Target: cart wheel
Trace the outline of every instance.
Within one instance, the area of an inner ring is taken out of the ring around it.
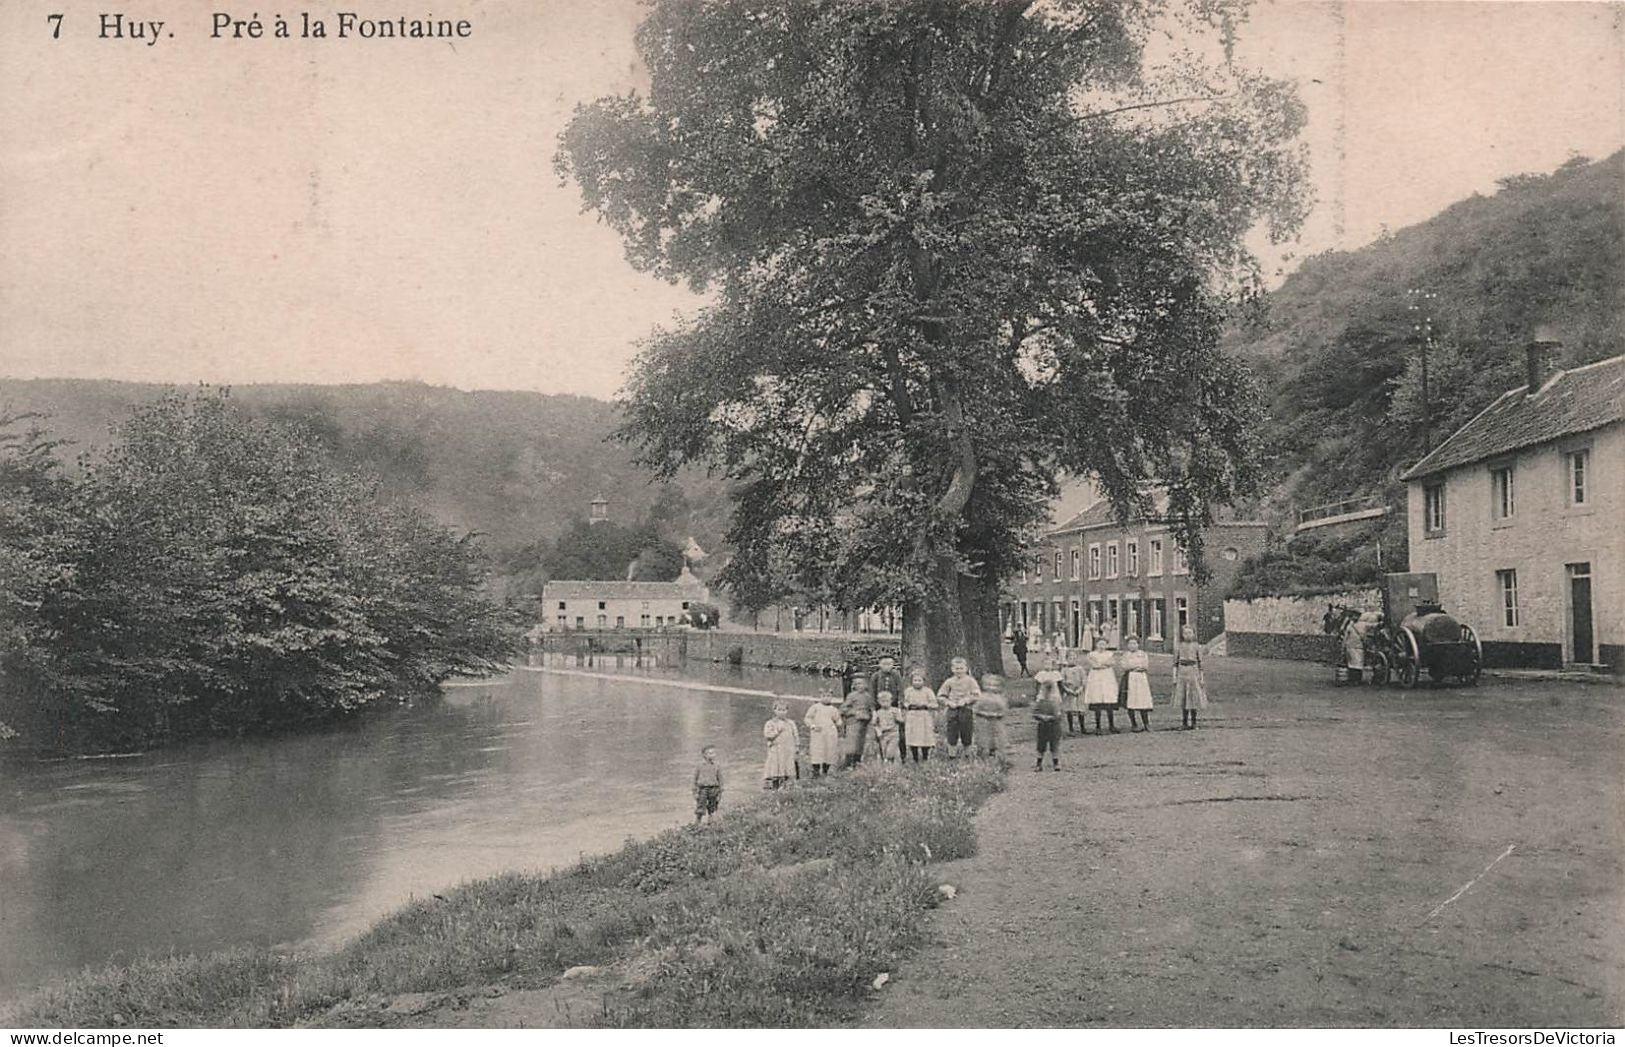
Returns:
[[[1371,663],[1369,671],[1370,682],[1373,686],[1382,687],[1389,683],[1391,672],[1390,666],[1386,655],[1380,652],[1374,652],[1371,658]]]
[[[1472,644],[1472,658],[1469,672],[1461,677],[1462,682],[1469,686],[1477,686],[1480,680],[1483,664],[1482,646],[1474,631],[1470,626],[1462,625],[1462,639]]]
[[[1421,669],[1419,645],[1410,629],[1402,627],[1399,631],[1402,648],[1398,669],[1399,683],[1406,689],[1412,689],[1417,685]]]

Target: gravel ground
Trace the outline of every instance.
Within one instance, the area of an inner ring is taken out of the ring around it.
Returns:
[[[1147,733],[1064,740],[1061,773],[1033,773],[1026,710],[1014,711],[1017,760],[1008,790],[983,807],[978,857],[941,867],[958,896],[932,916],[937,942],[892,976],[861,1024],[880,1027],[1127,1026],[1581,1027],[1625,1024],[1625,688],[1488,680],[1478,689],[1376,690],[1332,687],[1329,668],[1292,663],[1215,658],[1208,675],[1215,700],[1196,732],[1178,731],[1178,710],[1161,704]],[[1165,659],[1152,676],[1158,696],[1168,693]]]

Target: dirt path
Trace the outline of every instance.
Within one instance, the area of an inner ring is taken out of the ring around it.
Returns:
[[[979,815],[980,855],[942,868],[960,893],[933,917],[938,942],[896,973],[861,1023],[868,1026],[1613,1026],[1625,1021],[1625,765],[1619,689],[1553,684],[1402,694],[1332,690],[1303,667],[1237,661],[1215,672],[1223,702],[1196,732],[1177,732],[1177,712],[1159,711],[1151,734],[1066,739],[1061,773],[1034,774],[1024,746],[1008,789]]]

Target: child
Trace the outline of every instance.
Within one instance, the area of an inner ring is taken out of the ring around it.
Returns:
[[[968,661],[963,657],[954,657],[951,662],[951,675],[942,684],[938,693],[946,710],[945,734],[949,757],[954,758],[961,754],[971,756],[974,725],[974,704],[981,690],[974,677],[970,675]]]
[[[1063,666],[1061,670],[1060,687],[1063,701],[1062,706],[1066,716],[1068,735],[1074,734],[1073,724],[1076,719],[1078,732],[1087,734],[1085,722],[1085,707],[1083,703],[1083,695],[1086,685],[1086,674],[1083,668],[1076,664],[1076,658],[1069,653],[1063,656]]]
[[[1008,702],[1004,695],[1004,678],[998,674],[988,673],[982,679],[980,692],[975,702],[974,713],[978,721],[976,734],[980,742],[980,752],[990,756],[997,756],[1002,763],[1005,759],[1008,747],[1005,719],[1008,711]]]
[[[846,742],[845,765],[855,766],[861,763],[868,737],[871,719],[874,713],[874,694],[870,690],[867,678],[860,676],[854,678],[841,711],[843,722],[846,726]]]
[[[701,750],[702,761],[696,769],[694,777],[696,825],[707,819],[713,820],[719,806],[723,783],[721,770],[716,761],[716,750],[714,746],[706,746]]]
[[[1121,657],[1121,663],[1125,676],[1127,691],[1127,705],[1131,722],[1131,731],[1137,733],[1149,731],[1148,713],[1153,707],[1153,699],[1148,679],[1149,658],[1145,651],[1140,650],[1138,638],[1131,636],[1125,639],[1125,650]],[[1140,717],[1139,726],[1134,726],[1134,718],[1137,710]]]
[[[1056,662],[1053,656],[1046,656],[1039,671],[1032,676],[1037,684],[1036,697],[1042,697],[1046,694],[1053,698],[1058,711],[1061,707],[1061,701],[1062,697],[1060,689],[1061,676]]]
[[[1173,698],[1179,702],[1182,713],[1182,729],[1193,731],[1196,727],[1198,709],[1206,709],[1208,701],[1202,669],[1202,648],[1192,626],[1186,625],[1181,628],[1175,655],[1175,677]]]
[[[928,760],[935,743],[934,711],[938,706],[937,695],[926,684],[924,670],[916,668],[911,673],[911,684],[903,692],[902,703],[904,714],[904,720],[900,730],[900,745],[906,742],[909,753],[916,763]]]
[[[1043,756],[1047,747],[1050,752],[1053,770],[1059,771],[1058,753],[1060,704],[1058,698],[1058,686],[1040,686],[1033,708],[1033,716],[1036,724],[1037,758],[1034,772],[1041,772],[1043,768]]]
[[[817,778],[828,774],[839,755],[841,715],[836,705],[838,698],[829,687],[825,687],[816,702],[808,708],[803,720],[809,731],[809,761],[811,765],[811,777]]]
[[[772,707],[773,717],[764,725],[763,734],[767,744],[767,752],[763,771],[764,789],[778,789],[796,775],[796,763],[799,746],[799,732],[794,722],[788,719],[788,704],[779,700]]]
[[[881,691],[877,697],[878,705],[873,714],[871,728],[875,736],[878,752],[883,764],[889,766],[897,762],[899,753],[898,742],[902,719],[900,712],[893,705],[893,694],[889,691]]]
[[[1087,655],[1088,671],[1085,687],[1084,701],[1087,708],[1093,711],[1096,733],[1101,733],[1101,713],[1105,712],[1110,733],[1119,733],[1113,720],[1118,698],[1118,689],[1114,665],[1115,657],[1109,648],[1106,638],[1102,637],[1096,640],[1094,650]]]
[[[895,658],[883,655],[879,660],[877,669],[870,678],[870,693],[877,695],[882,691],[891,691],[895,702],[901,703],[906,681],[897,670]],[[905,753],[906,735],[906,724],[899,722],[898,748],[900,753]]]

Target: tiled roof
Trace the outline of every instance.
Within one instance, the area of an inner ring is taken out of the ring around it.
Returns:
[[[1625,354],[1611,359],[1561,372],[1531,396],[1526,385],[1506,392],[1400,477],[1404,480],[1417,479],[1547,441],[1587,432],[1625,419]]]
[[[680,582],[555,580],[544,583],[543,600],[593,599],[597,600],[616,599],[691,599],[703,596],[707,591],[704,585],[696,580],[691,583]]]
[[[1100,527],[1118,526],[1119,520],[1109,501],[1102,499],[1046,533],[1056,535]],[[1235,517],[1235,513],[1227,508],[1221,508],[1215,512],[1215,527],[1228,525],[1241,526],[1265,526],[1263,521],[1240,520]],[[1162,522],[1153,519],[1153,523]]]

